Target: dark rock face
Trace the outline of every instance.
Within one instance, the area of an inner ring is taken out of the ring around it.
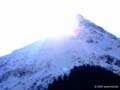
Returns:
[[[117,85],[117,88],[120,88],[120,76],[118,76],[115,74],[111,72],[106,70],[106,69],[96,66],[81,66],[79,67],[74,67],[74,69],[72,69],[69,76],[65,75],[63,77],[59,77],[57,80],[55,79],[52,84],[49,84],[48,89],[49,90],[81,90],[81,88],[95,88],[95,85],[105,85],[103,86],[107,85],[110,86],[108,85],[113,85],[113,86]]]
[[[9,77],[13,76],[19,78],[26,76],[30,76],[32,74],[36,72],[33,72],[24,68],[22,69],[19,68],[11,71],[9,71],[5,73],[1,76],[0,77],[0,83],[2,83],[2,82],[7,80]]]
[[[116,60],[115,65],[119,67],[120,67],[120,60]]]
[[[101,60],[106,59],[106,63],[111,64],[113,64],[115,60],[115,65],[119,67],[120,67],[120,60],[118,58],[108,55],[103,55],[105,56],[101,56],[100,59],[103,59]]]

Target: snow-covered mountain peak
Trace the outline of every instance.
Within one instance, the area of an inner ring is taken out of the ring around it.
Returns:
[[[78,26],[76,30],[77,34],[76,34],[79,40],[81,40],[83,42],[91,43],[93,45],[98,47],[99,46],[101,47],[99,48],[104,48],[111,47],[115,48],[119,46],[116,45],[119,45],[120,41],[117,37],[106,31],[101,27],[86,19],[82,16],[80,15],[78,15]]]
[[[105,68],[119,75],[120,75],[120,40],[113,35],[109,33],[102,28],[98,26],[86,19],[82,16],[79,15],[78,18],[79,24],[76,30],[75,29],[76,34],[75,35],[68,38],[64,38],[60,40],[52,40],[48,39],[44,41],[38,41],[32,44],[17,50],[10,54],[2,57],[0,57],[0,90],[37,90],[36,88],[41,86],[40,90],[44,90],[48,85],[50,83],[54,80],[52,79],[55,78],[66,73],[68,74],[71,69],[75,66],[86,65],[86,64],[93,65],[97,65]]]

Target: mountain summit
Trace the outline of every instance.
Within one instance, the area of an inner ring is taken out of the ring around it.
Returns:
[[[37,90],[38,85],[41,89],[39,90],[45,90],[45,89],[48,85],[48,84],[52,82],[54,78],[56,78],[65,74],[69,74],[70,70],[75,66],[90,65],[99,66],[111,71],[112,72],[120,76],[120,39],[119,39],[113,35],[106,31],[101,27],[84,18],[84,17],[79,15],[78,18],[79,23],[77,28],[75,31],[75,35],[68,38],[65,38],[61,40],[52,40],[48,39],[44,41],[38,41],[32,44],[17,50],[8,55],[0,57],[0,90]]]

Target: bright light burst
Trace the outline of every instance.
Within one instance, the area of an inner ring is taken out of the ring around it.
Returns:
[[[35,30],[31,30],[31,34],[32,32],[33,36],[37,36],[38,39],[43,38],[43,39],[46,38],[51,38],[55,39],[60,38],[69,37],[74,34],[73,33],[73,32],[76,27],[76,25],[75,18],[66,16],[61,17],[61,16],[56,17],[58,18],[54,18],[54,16],[49,18],[51,18],[51,20],[50,20],[44,24],[44,28],[43,26],[42,28],[43,23],[40,24],[40,27],[41,28],[39,28]]]
[[[119,11],[119,0],[70,0],[0,0],[0,55],[6,54],[6,53],[29,44],[35,41],[39,40],[43,40],[47,38],[57,39],[60,38],[67,37],[73,34],[73,30],[74,30],[76,26],[75,15],[79,13],[83,15],[84,17],[89,19],[89,20],[93,21],[97,24],[104,27],[107,31],[108,30],[118,36],[120,36],[119,30],[119,17],[120,15],[118,11]]]
[[[75,19],[75,14],[72,10],[69,5],[66,5],[66,3],[62,1],[52,0],[46,0],[42,1],[38,0],[22,0],[18,1],[14,0],[7,0],[7,2],[5,1],[0,1],[0,6],[2,9],[0,10],[1,12],[0,17],[3,17],[1,18],[0,19],[0,26],[1,24],[0,31],[0,42],[3,42],[1,43],[0,52],[1,50],[0,55],[2,55],[11,51],[29,44],[34,42],[35,41],[39,40],[43,40],[47,38],[58,39],[58,38],[61,39],[62,38],[71,36],[73,33],[73,29],[74,29],[76,24]]]

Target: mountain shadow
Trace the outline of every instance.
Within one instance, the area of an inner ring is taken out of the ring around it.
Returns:
[[[56,79],[50,84],[49,83],[48,90],[81,90],[81,88],[101,88],[99,87],[100,85],[105,87],[103,88],[119,88],[120,86],[119,87],[120,83],[120,76],[119,76],[115,74],[110,71],[109,71],[104,68],[97,66],[87,66],[89,65],[85,66],[74,67],[71,71],[68,77],[68,75],[64,75],[62,78],[61,76]],[[102,88],[104,87],[100,87]]]

